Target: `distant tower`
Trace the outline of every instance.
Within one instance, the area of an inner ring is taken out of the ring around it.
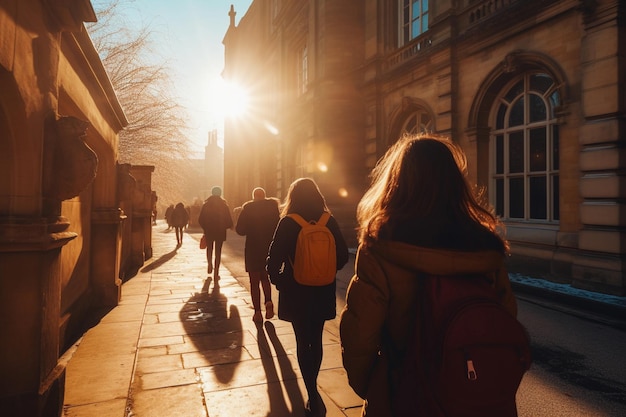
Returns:
[[[218,146],[218,137],[217,130],[213,130],[208,133],[208,140],[207,145],[205,148],[205,181],[202,193],[204,198],[207,198],[210,194],[211,188],[217,185],[223,188],[224,176],[224,158],[223,149]]]

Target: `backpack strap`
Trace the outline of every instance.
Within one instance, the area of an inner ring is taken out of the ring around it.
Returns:
[[[288,214],[287,217],[291,218],[303,228],[309,225],[309,224],[303,217],[298,214],[294,213],[290,213],[292,214]]]
[[[318,224],[322,226],[326,226],[327,223],[330,218],[330,213],[325,211],[326,212],[323,212],[319,219],[317,223]]]
[[[299,214],[293,213],[287,214],[289,215],[286,216],[291,218],[298,223],[301,227],[305,227],[309,225],[310,224],[317,224],[323,226],[325,226],[330,218],[330,213],[325,211],[326,212],[323,212],[318,221],[314,223],[310,223],[308,222],[301,216]]]

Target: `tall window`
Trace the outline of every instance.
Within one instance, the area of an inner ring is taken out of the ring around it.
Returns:
[[[302,94],[306,93],[308,86],[308,57],[307,46],[305,45],[300,51],[299,59],[298,64],[298,95],[302,95]]]
[[[403,46],[428,30],[429,18],[429,9],[428,0],[399,0],[399,46]]]
[[[560,105],[560,97],[553,79],[549,75],[541,73],[528,73],[513,81],[504,91],[502,95],[495,103],[492,115],[494,130],[491,137],[491,196],[498,215],[507,220],[558,222],[559,218],[559,133],[554,114],[554,108]]]

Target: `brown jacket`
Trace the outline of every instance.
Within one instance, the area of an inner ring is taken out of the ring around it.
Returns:
[[[348,288],[345,308],[341,315],[340,329],[344,367],[347,372],[350,385],[358,395],[367,400],[367,406],[363,411],[363,415],[379,417],[391,416],[389,397],[388,375],[394,371],[388,357],[405,350],[409,340],[409,330],[415,326],[416,314],[418,273],[438,275],[484,274],[490,278],[503,306],[516,316],[517,307],[504,264],[504,256],[496,250],[467,251],[425,248],[399,242],[380,241],[370,248],[359,247],[355,266],[356,272]]]

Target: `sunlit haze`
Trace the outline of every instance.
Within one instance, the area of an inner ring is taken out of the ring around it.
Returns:
[[[174,95],[186,110],[189,117],[188,123],[190,127],[189,137],[195,157],[202,157],[207,141],[209,131],[216,129],[218,133],[218,144],[223,147],[223,119],[228,113],[224,110],[229,108],[228,115],[235,116],[235,111],[241,111],[244,94],[225,95],[226,90],[221,78],[221,73],[224,68],[224,47],[222,43],[230,22],[228,13],[232,4],[236,12],[235,22],[238,26],[253,0],[138,0],[123,0],[119,3],[125,6],[121,9],[126,17],[137,24],[148,27],[151,31],[155,52],[171,70],[171,75],[174,88]],[[107,0],[96,0],[93,5],[110,2]]]

